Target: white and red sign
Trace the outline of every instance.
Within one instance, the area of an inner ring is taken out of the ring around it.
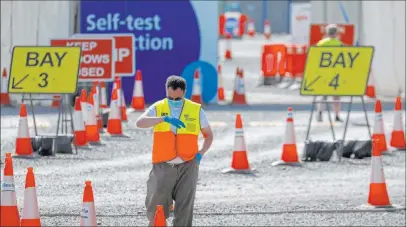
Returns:
[[[73,37],[78,38],[82,37],[91,38],[105,37],[109,38],[113,38],[115,42],[113,43],[115,44],[113,54],[114,52],[115,71],[115,75],[124,77],[129,76],[134,76],[136,72],[135,61],[136,57],[134,44],[135,40],[134,34],[130,33],[123,33],[119,34],[74,34]]]
[[[79,74],[78,81],[82,82],[97,81],[114,81],[115,65],[113,55],[113,51],[115,44],[113,38],[104,38],[100,37],[96,38],[84,38],[80,38],[60,39],[51,39],[51,46],[77,46],[81,47],[81,62]]]
[[[291,3],[291,23],[290,30],[292,38],[292,43],[301,45],[308,44],[309,40],[310,33],[311,15],[311,3]]]

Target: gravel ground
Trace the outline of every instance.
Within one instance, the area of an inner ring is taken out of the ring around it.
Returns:
[[[405,225],[405,211],[387,212],[360,212],[367,200],[370,171],[370,159],[357,160],[343,159],[340,163],[334,162],[306,163],[301,167],[271,166],[271,162],[279,157],[283,140],[285,112],[272,112],[242,111],[249,162],[259,172],[254,176],[221,174],[222,170],[230,166],[234,133],[234,113],[207,111],[216,136],[212,149],[203,159],[200,168],[200,176],[195,208],[196,214],[195,225],[331,225],[376,225],[398,226]],[[130,138],[110,138],[106,133],[101,135],[105,146],[94,147],[90,150],[80,150],[79,155],[70,155],[58,154],[54,157],[44,157],[34,160],[15,159],[14,164],[18,201],[21,210],[26,167],[33,165],[36,177],[39,207],[44,225],[78,225],[84,181],[88,179],[93,182],[98,217],[98,222],[104,225],[146,225],[144,214],[144,199],[147,176],[151,166],[150,162],[151,130],[136,129],[134,122],[140,114],[134,113],[129,115],[129,122],[124,126],[125,132]],[[391,202],[404,208],[405,201],[405,153],[400,151],[384,156],[384,169]],[[5,151],[13,151],[14,138],[18,117],[2,117],[1,140],[3,157]],[[308,112],[295,112],[296,136],[298,149],[301,153],[305,136]],[[324,140],[332,140],[327,124],[313,124],[312,138]],[[55,115],[38,115],[38,121],[45,126],[40,129],[41,133],[53,132],[50,126],[55,122]],[[351,126],[348,139],[367,138],[366,128]],[[392,112],[384,112],[386,132],[391,132]],[[337,133],[341,133],[341,124],[334,127]],[[353,113],[357,117],[361,117],[361,112]]]
[[[223,73],[224,83],[229,99],[234,77],[234,71],[237,66],[245,68],[247,98],[250,104],[256,104],[258,108],[246,107],[225,107],[209,106],[205,108],[215,134],[215,140],[211,149],[202,160],[196,198],[194,225],[199,226],[284,226],[405,226],[405,151],[398,151],[383,157],[383,163],[387,186],[391,202],[402,209],[391,212],[363,207],[367,201],[370,173],[370,158],[360,160],[344,159],[339,162],[324,162],[304,163],[302,167],[272,166],[271,162],[279,158],[284,137],[286,110],[287,105],[294,105],[294,116],[297,146],[301,156],[309,116],[310,98],[299,97],[298,91],[289,91],[272,87],[257,87],[259,77],[260,65],[259,55],[264,41],[257,37],[250,41],[233,41],[233,60],[224,64]],[[33,165],[36,178],[39,208],[43,226],[78,226],[85,180],[92,180],[99,225],[107,226],[146,226],[146,221],[144,203],[147,177],[151,167],[151,131],[136,128],[134,123],[140,113],[131,113],[128,122],[124,124],[124,131],[130,138],[111,138],[105,133],[101,135],[104,146],[94,146],[89,150],[80,149],[78,155],[58,154],[54,157],[42,157],[34,160],[14,159],[14,170],[19,208],[22,209],[26,168]],[[222,174],[221,170],[230,167],[234,140],[234,117],[237,112],[242,112],[249,163],[258,171],[255,176]],[[14,143],[17,132],[18,117],[18,109],[10,108],[1,108],[1,157],[3,161],[5,152],[14,152]],[[56,112],[51,114],[49,109],[42,108],[37,120],[40,134],[55,132]],[[330,129],[327,123],[312,123],[311,139],[332,140]],[[368,134],[366,128],[350,124],[347,139],[368,139]],[[393,111],[384,111],[384,117],[386,134],[389,141],[392,128]],[[351,115],[351,123],[363,123],[363,115],[360,109]],[[336,136],[342,135],[343,125],[335,124]],[[272,42],[283,42],[287,37],[274,36]],[[370,110],[369,115],[372,124],[374,115]],[[31,135],[35,134],[30,120]],[[392,106],[388,104],[386,110],[391,110]],[[271,103],[275,105],[259,105]]]

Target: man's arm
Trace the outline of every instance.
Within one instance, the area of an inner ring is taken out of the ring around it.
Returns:
[[[154,126],[164,121],[164,117],[158,117],[156,116],[156,112],[155,105],[152,105],[138,118],[136,122],[136,126],[139,128],[149,128]]]
[[[202,127],[201,131],[203,134],[204,138],[204,142],[202,147],[199,153],[203,156],[211,146],[213,141],[213,134],[210,126],[207,127],[203,128]]]
[[[213,141],[213,134],[209,123],[203,110],[201,108],[200,117],[201,131],[204,137],[204,142],[202,147],[199,153],[203,156],[211,146],[211,145]]]

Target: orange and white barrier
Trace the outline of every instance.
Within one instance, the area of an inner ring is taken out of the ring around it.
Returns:
[[[225,93],[223,84],[222,73],[222,68],[220,64],[219,63],[217,68],[218,74],[218,102],[225,102]]]
[[[110,135],[114,135],[119,136],[123,135],[122,130],[122,126],[120,112],[120,108],[118,104],[118,98],[119,100],[118,93],[118,89],[116,88],[114,89],[113,90],[110,105],[110,109],[107,127],[107,131]]]
[[[235,125],[235,131],[234,148],[231,166],[231,168],[222,171],[222,173],[253,173],[253,169],[250,167],[247,155],[247,153],[244,135],[243,124],[241,116],[241,114],[236,114]]]
[[[107,96],[105,83],[102,81],[100,84],[100,89],[101,99],[100,108],[104,109],[108,108],[107,103]]]
[[[74,140],[73,142],[79,147],[88,146],[88,142],[87,140],[85,126],[82,112],[80,98],[76,96],[74,107],[74,117],[73,121],[74,131]]]
[[[20,226],[20,218],[15,189],[14,178],[14,174],[12,160],[11,153],[6,153],[5,164],[3,173],[3,177],[1,181],[1,189],[0,212],[0,226]]]
[[[268,19],[267,18],[264,22],[264,35],[266,39],[270,39],[271,37],[271,25]]]
[[[11,105],[11,101],[10,97],[8,93],[8,77],[6,67],[4,67],[2,73],[1,79],[0,96],[0,104],[5,106],[9,106]]]
[[[33,167],[28,167],[27,170],[25,186],[24,197],[24,201],[23,212],[21,222],[21,226],[33,227],[37,226],[41,226],[38,204],[36,186],[34,174],[33,169]]]
[[[373,147],[372,146],[371,169],[371,174],[368,199],[368,204],[372,206],[378,207],[382,207],[391,206],[387,190],[384,173],[383,167],[382,160],[381,142],[377,139],[373,139],[372,143]]]
[[[226,35],[225,46],[225,59],[228,60],[232,59],[232,55],[231,50],[232,49],[231,42],[231,36],[228,32]]]
[[[252,18],[248,20],[247,31],[247,32],[250,37],[254,37],[255,33],[255,25],[254,18],[253,20]]]
[[[139,70],[137,70],[135,81],[134,85],[133,94],[131,105],[134,111],[144,111],[145,109],[145,102],[143,89],[142,78],[142,72]]]
[[[93,95],[90,93],[88,97],[88,106],[87,104],[88,110],[86,116],[85,130],[86,132],[87,139],[90,144],[96,144],[101,143],[100,138],[99,130],[97,122],[96,113],[95,115],[94,100]]]
[[[82,89],[80,94],[80,98],[82,113],[84,121],[85,125],[86,123],[86,121],[89,110],[88,105],[87,97],[87,93],[85,89]]]
[[[405,150],[406,148],[406,142],[404,128],[403,126],[402,107],[401,97],[399,95],[396,99],[394,110],[393,129],[391,136],[390,142],[390,146],[401,150]]]
[[[201,69],[195,69],[194,74],[193,85],[192,90],[192,94],[191,101],[201,104],[203,103],[202,98],[201,91],[202,91],[201,87],[200,70]]]
[[[94,109],[96,117],[98,128],[100,130],[98,131],[103,133],[103,123],[100,109],[100,105],[98,88],[98,84],[96,81],[92,87],[91,92],[91,93],[93,97],[94,103]]]
[[[88,226],[92,226],[93,227],[97,226],[96,211],[94,200],[93,190],[92,188],[91,181],[85,181],[85,186],[83,195],[82,208],[81,214],[80,217],[80,225],[81,227]]]
[[[372,140],[377,140],[376,149],[380,150],[380,152],[386,152],[387,150],[387,145],[384,128],[384,123],[383,118],[381,101],[380,100],[376,100],[375,107],[375,118],[373,130]]]
[[[22,103],[20,109],[20,117],[18,127],[18,132],[16,140],[15,155],[15,156],[20,157],[32,157],[34,156],[32,147],[31,140],[29,133],[26,104]]]
[[[243,69],[238,68],[236,69],[235,86],[232,100],[232,104],[245,105],[247,105],[245,94],[245,87],[244,74]]]
[[[372,69],[370,69],[370,73],[368,81],[368,83],[365,94],[366,96],[373,99],[376,98],[376,93],[375,84],[374,75]]]
[[[127,110],[124,96],[124,92],[122,90],[121,81],[120,77],[116,76],[115,78],[115,82],[113,86],[112,93],[115,88],[119,89],[118,90],[119,104],[121,115],[121,120],[123,121],[127,121]]]
[[[155,227],[163,227],[167,226],[166,219],[163,207],[162,205],[157,205],[156,207],[156,211],[154,216],[153,225]]]
[[[53,98],[52,102],[51,107],[57,109],[60,107],[61,103],[61,96],[59,95],[54,95]]]
[[[284,82],[279,86],[283,88],[288,88],[292,90],[300,88],[300,84],[305,69],[307,49],[307,45],[299,45],[273,44],[264,45],[263,50],[261,64],[261,72],[263,79],[265,85],[273,85],[279,83],[280,81]],[[294,82],[298,82],[294,84]]]
[[[285,136],[284,143],[282,149],[282,153],[280,161],[274,163],[273,165],[280,164],[299,164],[299,160],[297,150],[295,135],[294,121],[293,118],[293,108],[289,107],[287,111],[287,115],[285,132]]]

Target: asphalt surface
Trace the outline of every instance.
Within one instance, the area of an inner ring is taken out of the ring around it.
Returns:
[[[294,105],[294,118],[297,148],[301,156],[306,133],[310,106],[308,100],[297,102],[300,98],[297,94],[270,88],[263,88],[259,91],[254,80],[247,86],[248,97],[264,98],[264,104],[253,104],[256,108],[241,107],[209,106],[205,107],[215,135],[213,146],[201,162],[195,206],[194,226],[360,226],[405,226],[405,192],[406,168],[405,151],[395,151],[388,155],[383,156],[383,164],[390,201],[398,209],[388,210],[365,208],[368,198],[370,174],[370,157],[361,160],[349,159],[335,160],[328,162],[306,162],[301,167],[283,166],[271,166],[272,162],[279,159],[284,138],[286,114],[285,110],[288,105]],[[98,223],[103,226],[147,226],[144,203],[147,177],[151,167],[151,148],[152,130],[138,129],[134,122],[141,113],[128,113],[129,122],[123,124],[125,133],[129,138],[111,137],[105,133],[101,134],[103,146],[94,146],[90,149],[80,149],[78,154],[58,154],[53,157],[42,157],[32,160],[14,159],[14,172],[19,209],[22,210],[26,169],[30,166],[34,167],[41,220],[43,226],[78,226],[85,180],[91,180],[93,185]],[[234,142],[234,119],[236,113],[242,113],[248,157],[251,166],[258,171],[255,175],[222,174],[221,171],[230,167]],[[18,122],[18,108],[1,108],[1,159],[4,160],[5,152],[13,152]],[[247,60],[237,57],[224,68],[225,87],[230,93],[230,84],[234,77],[231,73],[236,66],[246,62],[247,73],[253,75],[260,70],[255,67],[256,56],[247,52]],[[355,125],[364,123],[364,114],[358,108],[352,114],[346,139],[367,139],[369,135],[366,127]],[[55,133],[56,113],[43,107],[36,115],[39,134]],[[330,129],[325,115],[325,123],[312,122],[311,139],[332,141]],[[385,132],[389,143],[392,126],[393,114],[390,107],[388,111],[384,111]],[[343,124],[335,124],[336,140],[343,133]],[[247,49],[261,45],[260,41],[245,41]],[[371,125],[374,115],[371,105],[368,114]],[[270,96],[276,105],[266,105]],[[31,117],[30,118],[30,134],[34,135]],[[269,107],[279,105],[280,109]]]

